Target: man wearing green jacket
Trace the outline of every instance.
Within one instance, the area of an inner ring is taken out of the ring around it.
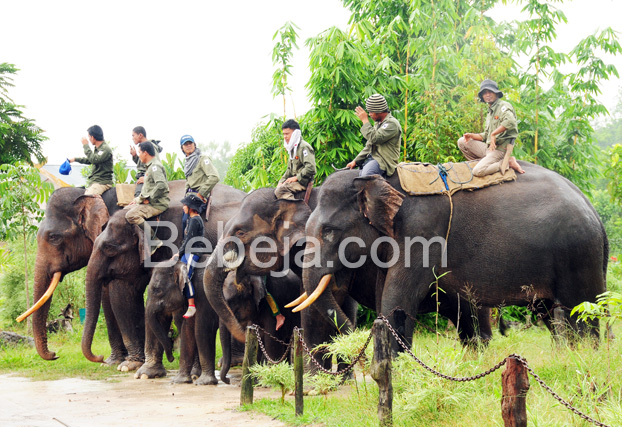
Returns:
[[[140,159],[146,166],[145,178],[143,187],[141,193],[128,205],[129,209],[125,216],[127,220],[130,224],[134,224],[141,228],[144,233],[145,237],[152,236],[148,240],[150,244],[150,253],[153,254],[163,244],[160,240],[156,238],[150,226],[145,220],[152,217],[160,214],[168,208],[170,203],[169,192],[169,188],[165,170],[159,160],[155,158],[155,149],[149,141],[139,144],[138,155]]]
[[[366,108],[375,124],[372,126],[369,121],[368,115],[362,107],[357,106],[355,112],[362,121],[361,133],[367,141],[365,146],[355,159],[346,165],[350,170],[357,166],[362,166],[361,176],[377,174],[386,177],[392,176],[399,161],[402,131],[399,121],[390,114],[388,107],[388,103],[382,95],[374,94],[366,100]]]
[[[87,128],[88,138],[84,137],[82,139],[83,149],[86,157],[70,158],[69,162],[76,162],[93,165],[93,168],[87,180],[88,186],[84,195],[100,195],[113,186],[113,157],[112,150],[108,144],[104,141],[103,131],[100,126],[96,125]],[[89,141],[94,147],[93,151],[88,145]]]
[[[155,157],[159,160],[159,154],[162,150],[162,148],[159,144],[160,141],[154,140],[148,140],[146,137],[146,129],[142,126],[136,126],[132,132],[132,140],[135,145],[130,147],[130,154],[136,166],[137,171],[136,176],[136,186],[134,196],[138,197],[142,189],[144,182],[144,178],[146,167],[140,160],[137,154],[135,147],[144,142],[149,142],[153,144],[156,153]]]
[[[521,175],[524,171],[512,155],[515,140],[518,135],[516,114],[511,104],[501,99],[504,94],[499,90],[496,81],[486,79],[481,84],[478,96],[481,101],[488,104],[488,113],[484,133],[465,133],[458,141],[458,146],[468,160],[480,160],[473,169],[473,175],[480,177],[499,172],[503,175],[509,166]]]
[[[279,182],[275,191],[275,196],[279,199],[295,200],[294,193],[305,191],[308,183],[314,179],[316,172],[316,168],[314,151],[310,144],[304,141],[301,136],[300,126],[295,120],[291,119],[285,122],[282,126],[284,138],[284,145],[289,156],[286,170]]]

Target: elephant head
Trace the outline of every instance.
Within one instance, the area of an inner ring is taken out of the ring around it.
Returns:
[[[84,196],[84,189],[76,188],[62,188],[55,191],[49,200],[44,219],[41,223],[37,236],[38,249],[35,265],[34,300],[37,301],[34,306],[18,318],[18,322],[33,313],[33,334],[37,351],[42,358],[48,360],[57,359],[56,354],[48,349],[46,322],[54,289],[67,273],[78,270],[87,265],[96,237],[101,233],[109,218],[109,210],[113,212],[117,209],[116,204],[116,192],[112,190],[104,193],[104,199],[98,196]]]
[[[303,283],[305,292],[301,298],[288,306],[299,304],[293,311],[299,311],[314,303],[316,308],[326,320],[340,330],[353,330],[352,324],[335,299],[332,292],[324,292],[331,281],[331,277],[347,268],[355,268],[364,265],[361,261],[363,256],[369,258],[369,251],[380,236],[394,237],[395,233],[393,220],[401,206],[404,196],[396,190],[385,180],[378,176],[356,178],[358,172],[343,171],[331,175],[322,186],[319,196],[318,208],[313,211],[306,225],[306,245],[304,257]],[[380,245],[380,255],[387,249]]]
[[[171,262],[165,261],[156,265],[153,269],[148,288],[148,293],[145,316],[147,326],[154,334],[164,349],[170,363],[174,360],[172,342],[168,336],[168,332],[163,325],[169,323],[173,313],[186,309],[186,300],[183,294],[183,289],[187,274],[186,266],[182,263],[178,262],[171,266]],[[169,322],[165,322],[165,318],[168,318]]]
[[[301,201],[276,200],[273,188],[264,188],[252,192],[243,200],[239,210],[227,223],[223,236],[219,241],[215,251],[209,260],[204,275],[204,287],[208,299],[221,319],[235,338],[243,342],[245,338],[245,332],[227,302],[223,294],[223,284],[229,271],[235,270],[237,283],[240,283],[248,275],[265,275],[282,270],[294,257],[293,249],[304,239],[304,228],[311,209]]]

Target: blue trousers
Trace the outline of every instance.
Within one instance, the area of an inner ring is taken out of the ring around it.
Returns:
[[[194,288],[191,282],[194,270],[194,266],[199,259],[199,255],[190,255],[185,252],[181,259],[182,262],[187,265],[188,269],[188,279],[185,284],[183,291],[184,295],[187,299],[194,298],[195,293]]]
[[[381,169],[378,162],[370,156],[365,160],[362,169],[359,174],[359,176],[365,176],[372,175],[376,174],[381,176],[386,177],[386,172]]]

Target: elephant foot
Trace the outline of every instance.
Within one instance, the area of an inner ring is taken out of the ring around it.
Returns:
[[[122,362],[117,366],[117,370],[121,371],[122,372],[127,372],[134,371],[140,368],[144,363],[143,361],[130,361],[126,360]]]
[[[218,380],[213,373],[211,374],[203,374],[196,380],[195,384],[198,385],[214,385],[218,384]]]
[[[143,364],[137,371],[134,376],[137,379],[149,379],[162,377],[166,377],[167,371],[161,363],[154,365]]]
[[[171,383],[178,384],[189,384],[193,382],[192,377],[186,374],[178,373],[171,381]]]
[[[191,371],[190,376],[194,379],[198,378],[201,376],[202,372],[200,365],[194,365]]]
[[[105,364],[112,367],[115,367],[122,363],[126,359],[123,357],[117,357],[113,355],[112,355],[104,361]]]

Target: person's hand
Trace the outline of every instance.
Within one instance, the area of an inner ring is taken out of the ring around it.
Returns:
[[[208,202],[206,201],[208,200],[199,193],[196,193],[197,197],[200,199],[202,199],[200,200],[204,203]]]
[[[357,166],[355,161],[352,161],[346,165],[347,168],[352,169]]]
[[[131,145],[130,148],[130,154],[131,156],[135,156],[136,155],[136,151],[135,146]]]
[[[472,139],[474,139],[474,134],[472,133],[465,133],[463,136],[465,140],[465,143],[467,143]]]
[[[75,158],[70,158],[67,160],[71,163],[75,162]]]
[[[285,182],[288,183],[295,182],[299,181],[298,180],[297,176],[292,176],[294,177],[287,178]]]
[[[358,106],[355,108],[355,112],[357,116],[361,119],[363,123],[367,123],[369,121],[367,112],[362,108],[362,107]]]
[[[177,261],[179,258],[179,253],[175,253],[171,258],[173,260]]]
[[[133,200],[126,206],[131,206],[136,204],[136,202],[137,201]]]
[[[137,180],[136,184],[143,184],[144,182],[144,176],[142,176]]]
[[[82,143],[82,145],[88,145],[88,141],[86,137],[82,137],[81,141]]]
[[[493,152],[495,149],[496,151],[496,136],[493,134],[491,134],[490,139],[490,144],[488,148],[488,151]]]

